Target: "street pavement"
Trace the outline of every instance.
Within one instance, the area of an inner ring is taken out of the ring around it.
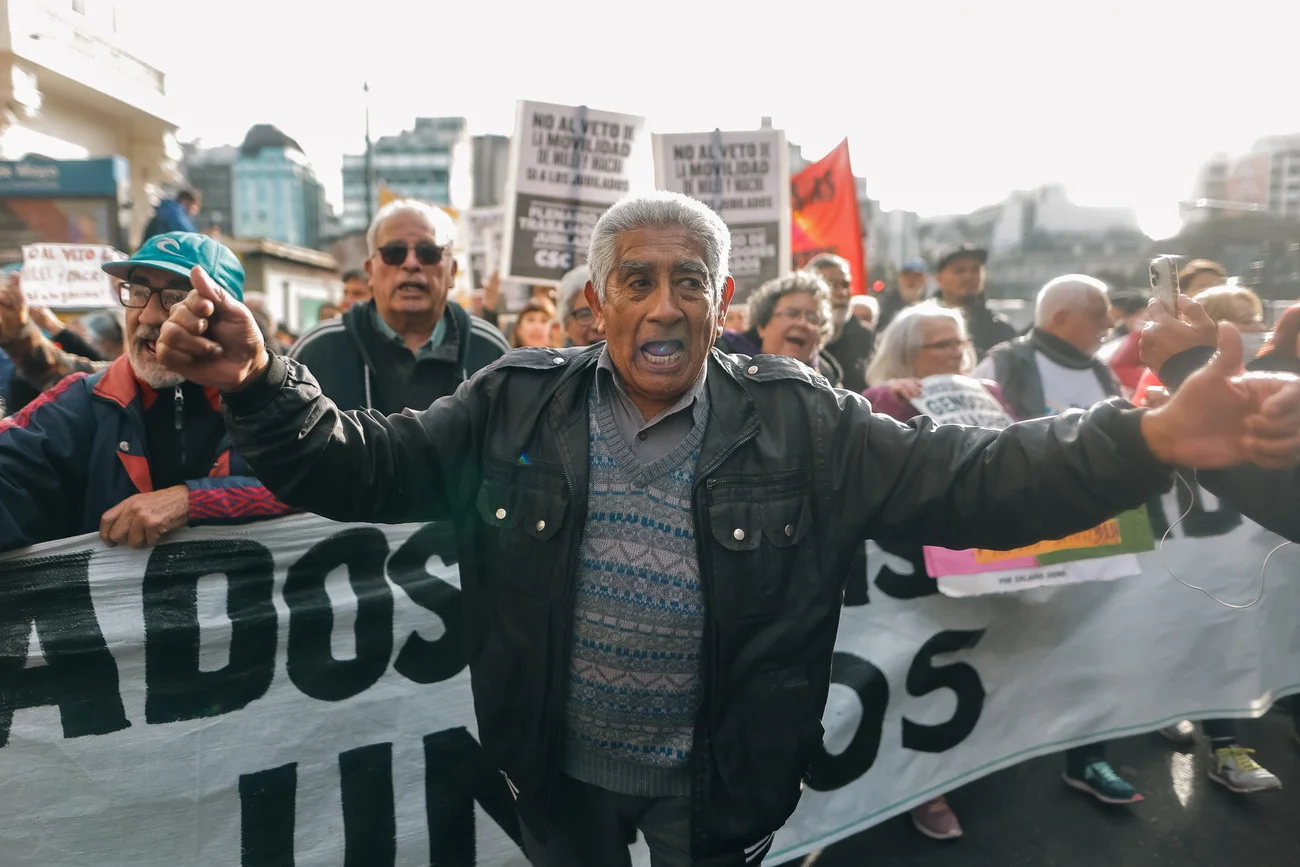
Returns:
[[[1206,745],[1177,746],[1155,733],[1111,742],[1108,757],[1118,772],[1140,788],[1147,800],[1131,807],[1105,806],[1061,783],[1062,757],[1052,756],[1032,760],[961,787],[948,797],[963,826],[965,836],[955,841],[936,842],[917,833],[906,816],[896,818],[804,858],[801,867],[1127,867],[1300,867],[1300,746],[1293,737],[1290,716],[1275,710],[1261,719],[1238,722],[1242,744],[1256,749],[1255,758],[1282,780],[1283,790],[1248,795],[1234,794],[1206,777]]]

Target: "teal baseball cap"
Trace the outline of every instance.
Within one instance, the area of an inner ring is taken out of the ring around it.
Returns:
[[[176,231],[153,236],[126,260],[102,264],[102,270],[125,281],[134,267],[147,266],[189,277],[194,266],[201,267],[221,286],[242,302],[245,273],[242,265],[234,253],[222,243],[204,234]]]

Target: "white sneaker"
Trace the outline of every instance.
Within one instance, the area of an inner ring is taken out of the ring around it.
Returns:
[[[1180,744],[1188,744],[1193,742],[1195,738],[1196,726],[1192,721],[1183,719],[1169,726],[1162,727],[1158,730],[1160,734],[1172,742]]]
[[[1278,778],[1251,758],[1253,750],[1235,745],[1214,750],[1212,762],[1208,769],[1208,776],[1232,791],[1240,793],[1250,793],[1278,789],[1282,787]]]

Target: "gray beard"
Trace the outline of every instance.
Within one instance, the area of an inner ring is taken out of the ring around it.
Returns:
[[[133,342],[128,344],[127,351],[129,361],[134,372],[138,379],[155,389],[173,388],[180,385],[185,381],[183,376],[172,371],[155,361],[143,358],[139,355],[140,351]]]

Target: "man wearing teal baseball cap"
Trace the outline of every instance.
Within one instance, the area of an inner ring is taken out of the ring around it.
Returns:
[[[79,368],[11,418],[0,421],[0,552],[49,540],[98,530],[106,544],[153,545],[165,534],[184,525],[239,522],[281,515],[288,510],[256,480],[245,462],[231,451],[220,413],[220,395],[164,368],[156,358],[156,341],[172,307],[187,297],[195,271],[207,273],[234,297],[242,299],[244,272],[235,254],[215,239],[197,233],[173,232],[151,238],[127,260],[104,264],[104,270],[120,280],[117,297],[125,308],[125,355],[89,375],[85,364],[55,348],[28,322],[24,328],[37,352],[53,364]],[[16,283],[6,288],[6,302],[12,305],[15,288],[21,302],[21,290]]]

